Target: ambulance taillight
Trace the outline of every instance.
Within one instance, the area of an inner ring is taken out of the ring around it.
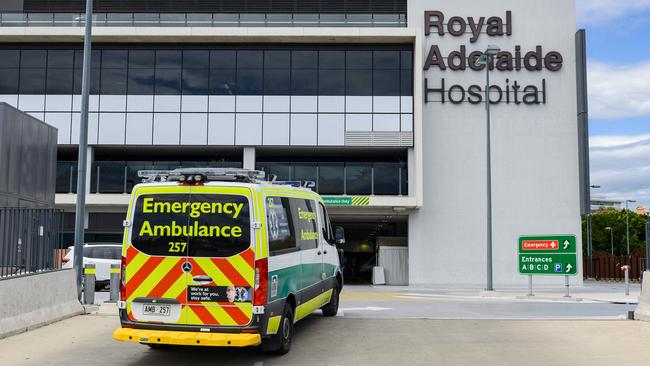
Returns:
[[[255,262],[255,281],[253,299],[253,306],[263,306],[267,303],[268,299],[268,257],[263,259],[257,260]]]
[[[119,283],[119,295],[120,301],[126,301],[126,272],[125,274],[126,268],[126,259],[123,255],[121,258],[120,278]]]

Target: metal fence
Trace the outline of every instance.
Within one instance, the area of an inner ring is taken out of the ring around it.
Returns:
[[[648,261],[644,255],[640,253],[633,253],[629,255],[618,256],[614,256],[609,253],[599,252],[595,252],[592,257],[593,269],[593,278],[599,280],[624,281],[624,271],[620,268],[625,265],[629,265],[630,279],[634,281],[640,281],[645,270],[649,268]],[[588,269],[589,257],[583,256],[583,271],[585,279],[589,277]]]
[[[407,27],[406,14],[317,14],[289,13],[284,14],[268,13],[174,13],[95,13],[93,17],[93,26],[132,26],[145,27],[149,26],[206,27]],[[0,26],[7,27],[16,26],[20,27],[29,26],[49,26],[80,27],[85,25],[85,15],[78,13],[0,13]]]
[[[0,278],[5,277],[22,275],[58,269],[61,265],[61,256],[63,252],[60,248],[63,225],[63,211],[55,209],[23,208],[0,208]]]

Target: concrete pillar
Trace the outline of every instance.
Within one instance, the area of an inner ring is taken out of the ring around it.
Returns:
[[[245,169],[249,169],[253,170],[255,169],[256,159],[256,152],[255,147],[244,147],[243,152],[243,168]]]
[[[634,318],[638,320],[650,321],[650,271],[646,271],[643,273],[642,284],[642,291],[639,300],[637,308],[635,309],[635,313]]]
[[[408,183],[409,181],[408,188],[408,196],[412,197],[416,195],[416,171],[417,169],[415,148],[409,148],[407,154],[407,163]]]

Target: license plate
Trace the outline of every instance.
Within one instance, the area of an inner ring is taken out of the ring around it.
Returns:
[[[164,316],[169,317],[171,314],[171,305],[163,305],[145,304],[143,307],[143,314],[145,315],[149,315]]]

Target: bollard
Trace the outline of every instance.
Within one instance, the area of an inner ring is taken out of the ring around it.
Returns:
[[[629,281],[629,266],[627,265],[625,265],[620,268],[624,271],[625,289],[625,295],[628,296],[629,296],[629,290],[630,286]]]
[[[96,269],[94,264],[86,264],[84,267],[84,295],[83,293],[84,304],[94,304],[95,292],[95,279]]]
[[[121,270],[120,264],[111,264],[110,269],[110,289],[109,302],[113,303],[117,302],[119,294],[119,286],[120,268]]]

